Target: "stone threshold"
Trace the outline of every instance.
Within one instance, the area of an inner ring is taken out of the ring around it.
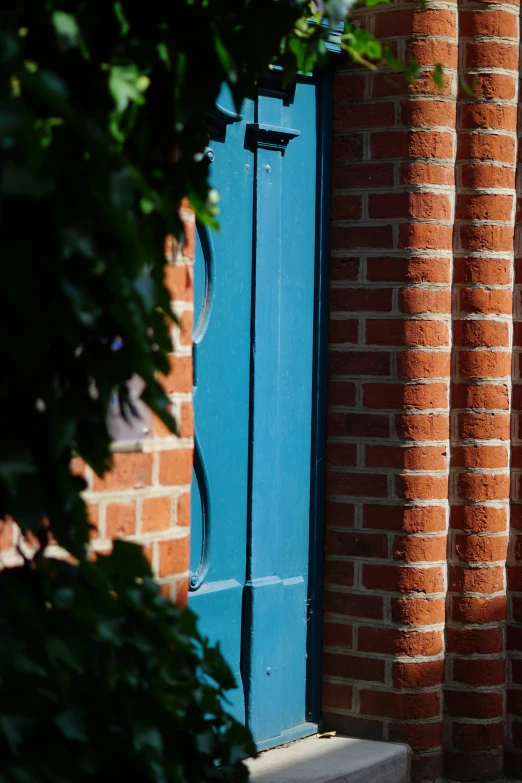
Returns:
[[[407,783],[410,779],[410,749],[406,745],[373,741],[333,735],[316,735],[293,743],[261,753],[257,759],[251,759],[247,762],[251,775],[251,783]]]

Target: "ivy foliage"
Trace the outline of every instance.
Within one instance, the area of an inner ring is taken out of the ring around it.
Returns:
[[[53,0],[5,0],[0,11],[0,256],[2,260],[2,317],[0,321],[2,447],[0,451],[0,518],[10,517],[41,546],[37,556],[0,576],[0,783],[54,783],[125,780],[191,783],[216,779],[244,780],[247,773],[240,759],[254,752],[248,732],[228,716],[223,702],[234,681],[218,650],[200,638],[191,612],[178,610],[158,594],[141,551],[130,544],[116,543],[112,555],[93,561],[88,556],[89,526],[81,493],[85,482],[69,470],[73,455],[80,455],[100,476],[111,466],[107,414],[112,396],[116,391],[125,417],[133,414],[126,384],[136,374],[146,383],[142,399],[172,430],[176,428],[158,377],[169,371],[171,308],[164,284],[164,235],[179,235],[178,204],[188,196],[200,220],[217,227],[217,209],[202,154],[207,142],[204,119],[226,82],[238,107],[273,61],[281,62],[287,79],[326,61],[329,29],[344,23],[342,46],[352,57],[371,66],[382,61],[394,70],[402,68],[384,46],[346,19],[349,0],[325,0],[320,6],[307,0]],[[74,558],[74,565],[54,560],[44,552],[50,536]]]

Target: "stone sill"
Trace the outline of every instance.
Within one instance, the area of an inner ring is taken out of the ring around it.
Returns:
[[[410,748],[405,745],[372,741],[339,736],[323,735],[316,735],[285,746],[264,752],[258,758],[247,761],[253,783],[407,783],[410,779]]]

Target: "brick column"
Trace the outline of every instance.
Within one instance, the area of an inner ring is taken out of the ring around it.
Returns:
[[[508,556],[508,623],[506,640],[507,654],[507,720],[505,766],[505,773],[522,778],[522,414],[522,234],[522,225],[520,205],[521,187],[519,171],[517,220],[515,230],[515,260],[513,308],[512,419],[510,537]],[[505,74],[505,86],[499,96],[516,103],[518,82],[515,75]],[[519,113],[518,134],[518,158],[520,168],[521,152],[520,136],[521,131]],[[514,187],[515,172],[511,171],[511,187]],[[515,4],[513,10],[519,10]]]
[[[446,67],[445,86],[439,93],[428,74],[410,87],[402,77],[348,68],[338,71],[335,86],[329,389],[324,682],[323,708],[326,725],[351,734],[408,742],[414,750],[413,776],[434,778],[441,772],[443,647],[446,579],[446,533],[448,513],[449,406],[452,223],[454,203],[455,110],[457,50],[457,22],[455,5],[443,2],[425,10],[398,3],[392,9],[380,6],[364,14],[364,25],[395,46],[400,57],[412,56],[425,68],[441,60]]]
[[[452,436],[451,528],[448,556],[450,563],[446,643],[445,732],[445,773],[449,778],[461,780],[494,779],[501,774],[504,731],[504,629],[506,613],[505,566],[509,501],[509,407],[511,364],[511,271],[513,263],[514,184],[516,113],[515,73],[518,68],[518,24],[516,6],[499,10],[498,5],[463,1],[459,3],[460,70],[472,88],[472,96],[462,90],[458,108],[457,196],[456,204],[454,280],[454,341],[452,401]],[[502,69],[501,85],[497,85],[498,69]]]

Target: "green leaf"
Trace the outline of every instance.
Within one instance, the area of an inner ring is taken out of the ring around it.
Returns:
[[[78,708],[70,708],[65,710],[55,717],[54,721],[64,736],[68,739],[85,743],[88,742],[88,738],[85,721],[85,715],[84,711]]]
[[[149,86],[149,78],[141,74],[135,64],[111,66],[110,70],[109,83],[109,88],[116,105],[116,109],[119,114],[123,113],[132,102],[142,106],[144,102],[143,94]]]
[[[45,644],[49,658],[52,663],[63,663],[78,674],[83,674],[84,670],[83,663],[79,660],[71,647],[65,640],[55,636],[50,636],[45,640]]]
[[[71,14],[61,11],[54,11],[52,14],[52,20],[58,39],[58,44],[62,51],[66,51],[72,48],[79,46],[81,38],[81,34],[75,17]]]
[[[24,731],[34,725],[34,719],[28,717],[23,715],[11,714],[0,714],[0,732],[5,738],[13,755],[17,755],[18,749],[24,738]]]

